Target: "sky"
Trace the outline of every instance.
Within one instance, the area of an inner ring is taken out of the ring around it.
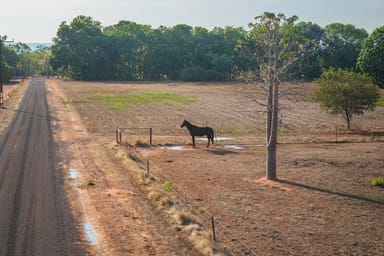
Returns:
[[[150,25],[154,28],[161,26],[173,26],[179,24],[186,24],[192,26],[200,26],[210,29],[217,27],[231,26],[248,28],[248,24],[254,21],[254,17],[261,15],[265,12],[283,13],[288,17],[296,14],[300,21],[316,23],[323,27],[332,23],[352,24],[358,28],[364,28],[369,34],[375,29],[384,25],[384,0],[319,0],[315,1],[309,0],[37,0],[14,0],[10,1],[0,0],[2,3],[0,9],[0,36],[7,35],[8,39],[12,39],[16,42],[26,43],[31,42],[50,43],[56,35],[59,25],[64,21],[70,24],[73,19],[80,15],[90,16],[104,27],[116,24],[122,20],[127,20],[142,24]]]

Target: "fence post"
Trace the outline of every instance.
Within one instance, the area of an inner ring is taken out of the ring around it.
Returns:
[[[214,241],[218,241],[216,239],[215,226],[214,222],[214,218],[215,217],[211,216],[212,228],[213,237]]]
[[[149,161],[147,158],[147,175],[149,178],[150,170]]]
[[[150,128],[150,145],[152,145],[152,128]]]
[[[116,129],[116,133],[115,131],[116,137],[116,143],[119,144],[120,144],[119,139],[119,129]]]

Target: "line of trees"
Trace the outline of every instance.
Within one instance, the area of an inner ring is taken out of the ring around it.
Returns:
[[[248,31],[240,27],[217,27],[211,30],[201,27],[193,27],[182,24],[171,27],[162,26],[155,28],[130,21],[121,21],[114,25],[105,27],[91,17],[77,16],[71,23],[61,22],[51,48],[43,48],[33,51],[23,43],[5,46],[3,53],[3,76],[5,80],[15,75],[56,74],[67,78],[79,80],[154,80],[213,81],[235,80],[261,71],[257,61],[257,54],[261,56],[259,47],[255,42],[252,28]],[[348,24],[334,23],[323,28],[313,22],[298,22],[290,32],[292,37],[301,38],[297,47],[302,53],[298,60],[292,65],[289,79],[301,79],[312,80],[320,77],[322,71],[330,68],[351,70],[368,74],[382,87],[384,86],[384,27],[378,28],[370,35],[364,30]]]
[[[188,25],[178,25],[171,27],[161,26],[157,28],[128,21],[121,21],[117,24],[103,28],[100,22],[86,16],[78,16],[68,25],[65,21],[60,25],[52,47],[52,55],[50,63],[57,74],[74,79],[83,80],[180,80],[188,81],[233,80],[259,69],[258,64],[254,60],[258,52],[258,48],[253,39],[252,30],[248,31],[240,27],[217,27],[211,30],[201,27],[192,27]],[[322,70],[332,67],[357,71],[362,70],[364,59],[358,57],[363,49],[363,43],[370,35],[364,30],[348,24],[333,23],[323,28],[316,24],[309,22],[296,23],[290,33],[296,37],[301,37],[300,43],[297,47],[305,50],[296,63],[290,67],[296,72],[290,72],[291,79],[305,79],[310,80],[320,77]],[[357,59],[361,60],[357,67]]]
[[[8,82],[12,77],[17,76],[42,75],[49,75],[53,74],[53,70],[49,62],[52,54],[50,47],[39,47],[35,50],[32,50],[27,44],[19,42],[15,44],[3,45],[2,60],[3,82]]]

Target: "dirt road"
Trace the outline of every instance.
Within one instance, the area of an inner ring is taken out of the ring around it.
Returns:
[[[32,79],[19,108],[16,112],[13,121],[0,139],[0,255],[81,255],[85,254],[78,245],[79,236],[74,225],[65,196],[62,177],[55,167],[55,148],[50,125],[50,118],[48,110],[44,80],[37,78]]]

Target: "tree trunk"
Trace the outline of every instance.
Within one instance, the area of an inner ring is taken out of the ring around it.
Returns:
[[[267,141],[267,166],[266,175],[268,180],[276,180],[277,178],[277,144],[278,122],[278,97],[279,99],[278,90],[278,83],[273,84],[273,90],[271,90],[273,93],[272,97],[268,97],[273,99],[272,100],[272,113],[270,123],[270,131],[266,133],[270,135]]]
[[[268,89],[267,102],[267,108],[266,127],[266,144],[267,146],[269,142],[271,137],[272,125],[273,107],[273,89],[271,84]]]
[[[269,180],[275,180],[277,179],[276,168],[276,163],[277,161],[276,156],[277,150],[276,144],[271,144],[267,146],[267,169],[266,178]]]
[[[349,111],[347,110],[345,110],[345,117],[347,124],[348,131],[350,131],[351,127],[351,119],[352,117]]]

